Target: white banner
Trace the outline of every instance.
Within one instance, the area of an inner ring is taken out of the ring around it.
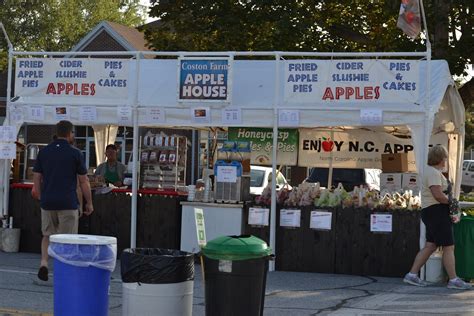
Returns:
[[[128,94],[129,60],[123,59],[101,59],[69,58],[65,59],[57,58],[45,59],[47,58],[18,58],[16,62],[15,87],[15,96],[26,97],[34,97],[36,101],[44,104],[48,104],[54,103],[53,98],[67,97],[77,99],[104,99],[127,100]]]
[[[400,138],[387,133],[377,132],[366,130],[358,130],[334,131],[334,136],[331,140],[331,132],[327,130],[299,129],[299,144],[298,165],[305,167],[328,167],[332,158],[334,168],[370,168],[381,169],[381,154],[388,153],[408,153],[408,169],[412,172],[416,172],[414,147],[410,138]],[[432,135],[430,144],[441,144],[447,147],[447,133]]]
[[[419,98],[419,62],[414,60],[287,60],[285,64],[284,81],[284,99],[287,104],[293,103],[328,104],[332,106],[337,104],[350,103],[355,107],[361,107],[373,103],[380,106],[384,103],[398,104],[402,103],[420,106],[415,103]]]
[[[299,152],[299,158],[298,165],[308,167],[328,167],[332,156],[333,168],[374,168],[381,169],[381,154],[386,153],[408,153],[408,159],[410,170],[416,169],[413,147],[411,139],[403,139],[384,133],[378,133],[371,131],[358,130],[342,131],[334,131],[334,138],[331,140],[331,132],[305,129],[300,129]]]

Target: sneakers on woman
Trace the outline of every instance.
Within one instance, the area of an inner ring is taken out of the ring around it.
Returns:
[[[407,273],[404,278],[403,281],[405,283],[411,284],[411,285],[423,287],[424,287],[428,285],[423,281],[416,275],[410,274],[412,273]]]
[[[465,282],[461,279],[460,278],[456,278],[451,280],[448,282],[447,288],[452,289],[467,290],[472,288],[472,285],[469,283]]]

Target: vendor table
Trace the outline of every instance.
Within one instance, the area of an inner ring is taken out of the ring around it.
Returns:
[[[474,217],[464,216],[458,224],[454,225],[455,243],[456,271],[459,277],[467,279],[474,279]]]
[[[286,271],[329,273],[360,275],[402,277],[408,271],[419,249],[420,211],[393,210],[389,213],[393,215],[392,228],[392,233],[374,233],[370,231],[370,213],[382,213],[366,208],[329,208],[323,209],[332,213],[332,227],[331,231],[315,230],[309,228],[311,211],[318,210],[313,206],[303,206],[298,208],[301,212],[301,222],[299,228],[290,228],[280,227],[280,212],[281,206],[277,207],[276,251],[276,269]],[[269,243],[269,226],[259,227],[248,225],[248,206],[244,212],[244,233],[255,235]]]
[[[151,247],[179,249],[181,225],[181,207],[179,202],[185,199],[185,196],[173,191],[139,190],[137,210],[137,247]],[[130,247],[131,203],[131,190],[116,189],[106,194],[93,194],[94,213],[90,216],[83,216],[79,222],[79,233],[85,234],[113,236],[117,238],[118,254],[124,249]],[[40,252],[41,230],[41,216],[39,202],[31,197],[32,184],[13,184],[10,191],[9,216],[14,216],[14,228],[21,228],[20,247],[20,252]]]
[[[199,248],[197,238],[194,209],[199,208],[203,209],[205,225],[206,238],[208,241],[220,236],[239,235],[242,233],[242,218],[244,205],[242,204],[205,203],[197,202],[181,202],[182,208],[181,250],[191,252],[198,252]]]

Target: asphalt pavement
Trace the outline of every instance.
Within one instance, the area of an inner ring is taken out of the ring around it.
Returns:
[[[474,315],[474,290],[467,291],[451,290],[446,288],[445,284],[434,284],[424,289],[404,284],[400,278],[389,278],[290,272],[269,272],[267,282],[264,315],[280,316],[325,315],[451,315]],[[38,280],[36,276],[39,259],[39,254],[19,253],[12,254],[0,252],[0,316],[50,316],[53,312],[53,281],[43,282]],[[109,316],[121,316],[121,284],[119,264],[112,275],[109,302]],[[193,315],[205,315],[204,297],[200,267],[196,265],[196,273],[194,286]]]

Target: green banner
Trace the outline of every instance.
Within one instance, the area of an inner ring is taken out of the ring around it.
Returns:
[[[272,165],[273,130],[269,128],[245,128],[247,127],[234,128],[230,127],[228,130],[228,141],[247,141],[251,143],[251,164],[258,165]],[[278,129],[277,164],[291,166],[297,166],[298,145],[299,141],[297,129]]]

